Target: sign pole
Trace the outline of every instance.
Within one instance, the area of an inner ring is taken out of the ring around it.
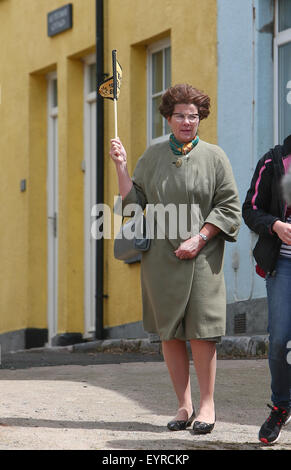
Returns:
[[[118,137],[118,128],[117,111],[117,101],[118,100],[114,99],[114,114],[115,130],[115,139],[119,138]]]
[[[118,129],[117,106],[117,101],[119,96],[121,83],[122,79],[122,68],[116,58],[117,52],[116,50],[112,50],[112,62],[113,76],[104,80],[99,87],[99,94],[104,98],[108,98],[113,100],[114,104],[114,136],[116,140],[118,137]]]
[[[113,79],[113,88],[114,108],[114,112],[115,130],[115,140],[118,136],[118,132],[117,113],[117,77],[116,58],[116,50],[113,50],[112,53],[112,59]]]
[[[96,245],[95,270],[96,270],[95,278],[95,339],[104,339],[104,307],[103,303],[104,299],[104,247],[103,238],[101,238],[95,241]],[[104,103],[102,97],[97,94],[96,111],[96,204],[104,203]],[[104,79],[104,0],[96,0],[96,82],[99,83]]]

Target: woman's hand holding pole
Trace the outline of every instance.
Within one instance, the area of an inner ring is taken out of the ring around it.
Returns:
[[[110,152],[109,152],[112,159],[115,164],[118,178],[119,190],[122,200],[129,193],[131,189],[133,184],[131,179],[128,173],[127,162],[127,156],[126,151],[121,142],[119,138],[111,140]]]

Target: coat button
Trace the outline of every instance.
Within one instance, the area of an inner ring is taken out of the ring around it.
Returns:
[[[181,167],[182,163],[182,159],[180,158],[178,158],[176,162],[176,166],[177,168]]]

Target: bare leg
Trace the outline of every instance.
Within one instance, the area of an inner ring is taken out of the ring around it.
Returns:
[[[191,416],[193,409],[191,394],[189,371],[189,360],[185,342],[174,339],[167,341],[163,341],[162,346],[164,358],[171,378],[178,402],[178,411],[174,419],[181,420],[186,420]]]
[[[200,406],[199,413],[195,420],[209,423],[213,423],[215,419],[214,393],[216,372],[216,343],[212,341],[198,340],[192,340],[190,341],[194,365],[198,380],[200,391]]]

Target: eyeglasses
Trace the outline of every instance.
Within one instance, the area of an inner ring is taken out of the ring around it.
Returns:
[[[189,114],[177,113],[173,113],[172,116],[175,116],[176,121],[181,122],[183,122],[186,118],[192,123],[198,120],[199,120],[200,117],[199,114]]]

